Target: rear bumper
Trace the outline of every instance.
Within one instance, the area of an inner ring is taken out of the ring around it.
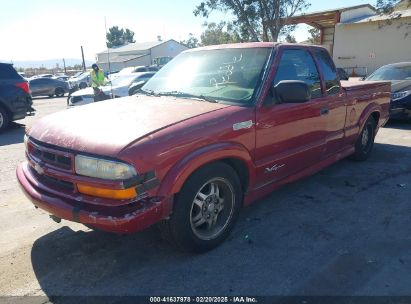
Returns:
[[[36,206],[59,218],[71,221],[82,223],[105,231],[119,233],[130,233],[145,229],[165,217],[172,202],[171,198],[160,200],[149,199],[137,202],[132,206],[124,206],[106,207],[87,204],[82,203],[81,199],[73,200],[69,200],[44,191],[35,185],[34,177],[30,171],[28,163],[26,162],[17,167],[16,174],[20,185],[27,198]]]
[[[35,111],[32,106],[32,99],[30,95],[26,95],[28,96],[22,96],[18,105],[11,109],[12,115],[11,120],[13,121],[21,119],[23,119],[27,116],[33,116]]]

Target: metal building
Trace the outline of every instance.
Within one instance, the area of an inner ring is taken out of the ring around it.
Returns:
[[[141,66],[148,66],[153,64],[155,59],[161,57],[174,57],[183,51],[187,49],[187,47],[172,39],[165,41],[161,41],[138,43],[132,43],[115,48],[111,48],[102,52],[97,54],[97,63],[103,70],[108,71],[109,69],[109,61],[111,71],[118,71],[126,67]]]
[[[362,5],[295,16],[283,21],[284,24],[295,24],[304,23],[320,29],[321,35],[321,44],[329,50],[337,66],[343,68],[352,76],[367,76],[381,66],[392,63],[406,61],[411,61],[411,8],[404,4],[407,0],[402,2],[396,7],[396,11],[389,15],[379,15],[374,7],[370,5]]]

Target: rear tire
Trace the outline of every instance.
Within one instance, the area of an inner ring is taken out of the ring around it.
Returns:
[[[369,158],[372,152],[375,136],[375,130],[377,124],[375,120],[371,115],[366,122],[357,140],[355,147],[355,152],[352,156],[352,159],[358,161],[363,161]]]
[[[1,107],[0,108],[0,133],[5,130],[8,126],[10,122],[10,118],[8,113]]]
[[[87,87],[87,84],[85,83],[80,83],[79,88],[79,89],[83,89]]]
[[[229,165],[219,162],[207,166],[200,169],[194,173],[188,179],[181,190],[175,197],[173,212],[169,220],[165,220],[160,223],[160,228],[163,236],[183,250],[187,251],[200,253],[208,251],[220,245],[227,237],[233,228],[238,216],[242,205],[243,195],[239,179],[235,171]]]

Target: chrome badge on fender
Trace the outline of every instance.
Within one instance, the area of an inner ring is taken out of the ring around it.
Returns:
[[[285,165],[286,164],[279,165],[275,164],[274,166],[266,168],[265,171],[266,173],[270,173],[275,172],[284,167]]]

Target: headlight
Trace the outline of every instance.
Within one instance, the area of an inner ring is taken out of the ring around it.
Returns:
[[[102,159],[80,155],[76,155],[75,160],[75,170],[77,174],[92,177],[111,180],[126,180],[131,178],[137,176],[137,172],[133,166],[120,162]]]
[[[411,90],[409,91],[405,91],[392,93],[391,96],[392,101],[396,101],[404,98],[410,95],[411,95]]]

